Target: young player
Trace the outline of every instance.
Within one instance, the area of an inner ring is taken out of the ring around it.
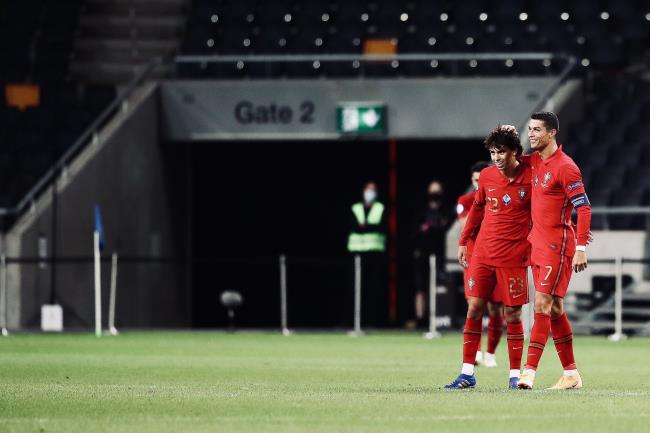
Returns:
[[[498,291],[494,291],[492,297],[487,303],[488,317],[488,335],[487,350],[484,355],[481,350],[481,342],[479,342],[475,360],[476,365],[483,365],[487,367],[497,367],[495,352],[500,340],[503,330],[502,304],[499,296]],[[471,181],[473,186],[473,190],[460,196],[457,201],[457,206],[456,211],[462,233],[470,210],[474,201],[475,195],[477,189],[481,171],[490,165],[485,161],[481,161],[474,164],[471,169]],[[467,240],[467,262],[471,264],[471,258],[476,232]],[[467,289],[469,274],[467,269],[463,268],[465,289]]]
[[[525,369],[518,384],[519,389],[533,389],[536,370],[549,335],[551,333],[565,373],[551,389],[578,389],[582,387],[582,380],[577,370],[573,352],[573,341],[571,327],[563,308],[563,299],[567,291],[572,271],[579,272],[587,268],[586,245],[589,241],[589,230],[591,218],[591,209],[580,171],[572,159],[562,151],[562,146],[557,144],[556,137],[559,130],[559,120],[553,112],[540,112],[532,115],[527,128],[533,153],[530,158],[533,173],[532,196],[532,219],[533,225],[529,238],[532,245],[532,267],[535,286],[534,317]],[[577,235],[572,226],[571,215],[574,208],[577,212]]]
[[[517,132],[513,126],[498,126],[486,137],[485,144],[495,165],[482,170],[477,192],[464,229],[459,240],[458,259],[462,266],[467,267],[467,241],[481,224],[480,230],[475,243],[473,255],[469,268],[469,276],[466,292],[468,308],[463,341],[463,361],[461,373],[453,382],[444,387],[452,389],[473,388],[476,384],[474,373],[474,358],[480,339],[484,309],[493,292],[498,291],[505,305],[510,363],[509,388],[516,388],[520,369],[523,350],[523,328],[520,318],[522,305],[528,302],[527,279],[527,268],[529,261],[530,245],[527,238],[530,228],[531,168],[517,159],[521,154],[522,149]]]

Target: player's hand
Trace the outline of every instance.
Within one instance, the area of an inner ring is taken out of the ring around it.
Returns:
[[[587,267],[587,257],[586,252],[582,251],[576,251],[574,256],[573,259],[572,265],[574,272],[578,273],[586,269]]]
[[[467,258],[467,246],[459,246],[458,249],[457,258],[459,263],[463,268],[467,268],[468,267]]]

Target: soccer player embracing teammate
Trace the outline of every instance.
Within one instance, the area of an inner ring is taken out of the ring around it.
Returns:
[[[583,385],[574,360],[572,330],[564,309],[563,299],[567,291],[572,271],[579,272],[587,268],[586,245],[589,241],[591,216],[591,209],[580,171],[572,159],[562,151],[562,146],[557,144],[556,137],[559,130],[559,120],[553,112],[540,112],[532,114],[528,127],[528,134],[533,152],[529,160],[533,174],[532,197],[532,218],[533,226],[529,238],[532,245],[532,269],[535,286],[534,315],[534,324],[532,328],[525,369],[518,383],[519,388],[532,390],[538,365],[550,332],[552,334],[557,352],[565,373],[551,389],[579,389]],[[577,233],[574,232],[571,216],[574,207],[577,213]]]
[[[532,173],[530,165],[519,160],[523,150],[515,127],[500,125],[490,132],[484,143],[494,164],[481,172],[478,189],[459,242],[458,259],[463,267],[467,267],[467,244],[480,224],[480,230],[475,242],[474,249],[468,272],[469,278],[465,288],[468,307],[463,340],[463,362],[460,376],[444,388],[453,389],[473,388],[476,384],[474,373],[474,360],[480,340],[483,314],[488,301],[497,290],[503,303],[507,325],[507,336],[510,366],[509,388],[516,388],[519,379],[523,349],[523,327],[521,321],[521,306],[528,302],[527,268],[530,261],[530,245],[527,239],[531,223],[531,214],[530,210]]]
[[[481,343],[479,340],[475,361],[476,365],[483,365],[486,367],[496,367],[496,349],[500,341],[503,330],[503,326],[502,305],[499,291],[494,291],[491,299],[487,301],[488,321],[488,328],[487,349],[484,354],[481,350]],[[476,191],[478,188],[480,175],[481,171],[490,165],[484,161],[479,161],[472,166],[470,171],[473,190],[467,193],[462,195],[458,198],[456,210],[461,232],[463,231],[469,213],[474,202]],[[467,246],[466,261],[470,264],[475,238],[478,233],[478,229],[467,241],[466,248]],[[464,284],[467,288],[469,277],[469,272],[467,268],[463,268]]]

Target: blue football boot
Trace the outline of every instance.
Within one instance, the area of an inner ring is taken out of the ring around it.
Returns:
[[[453,382],[446,385],[445,386],[446,389],[463,389],[474,388],[477,383],[475,376],[473,375],[460,374]]]

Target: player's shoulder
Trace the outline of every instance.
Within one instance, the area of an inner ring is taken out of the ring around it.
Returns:
[[[495,165],[491,165],[481,171],[481,176],[479,182],[481,182],[490,179],[488,180],[493,180],[499,173],[498,169]]]
[[[563,151],[559,158],[558,159],[558,165],[561,169],[566,170],[576,171],[580,171],[578,166],[575,162],[572,157]]]
[[[531,179],[533,175],[533,170],[529,160],[525,161],[527,162],[522,161],[522,176],[527,179]]]

